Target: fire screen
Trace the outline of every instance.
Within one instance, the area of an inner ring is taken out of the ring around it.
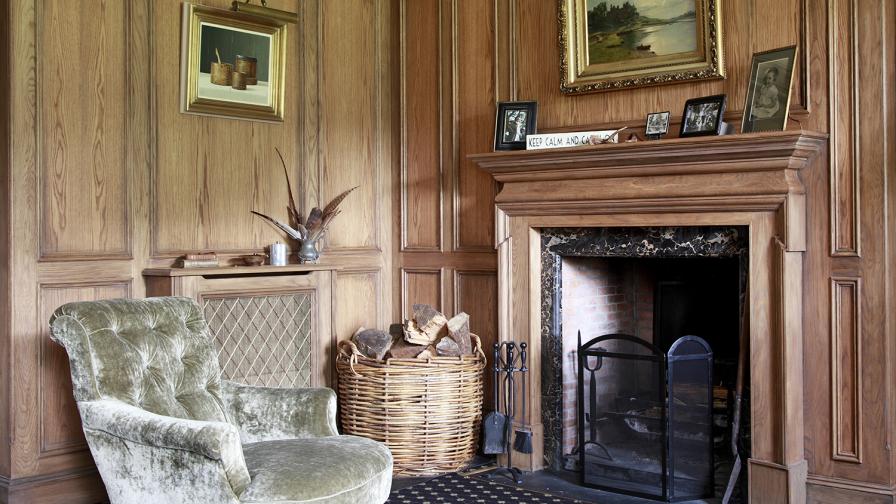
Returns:
[[[712,382],[712,352],[705,341],[695,336],[684,336],[672,344],[667,355],[651,343],[626,334],[609,334],[592,339],[583,345],[579,336],[578,355],[578,405],[579,463],[581,482],[585,486],[657,500],[673,502],[713,496]]]

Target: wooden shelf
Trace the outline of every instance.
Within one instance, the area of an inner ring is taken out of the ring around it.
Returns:
[[[143,270],[143,276],[166,277],[199,276],[205,277],[238,275],[243,276],[262,275],[281,274],[285,275],[306,273],[318,271],[335,271],[341,268],[330,265],[320,265],[310,264],[306,265],[292,264],[284,266],[273,266],[269,265],[257,266],[229,266],[198,268],[151,268]]]
[[[803,162],[813,157],[825,144],[829,135],[817,132],[794,130],[790,131],[682,138],[566,148],[523,151],[507,151],[469,155],[469,159],[500,182],[524,180],[562,180],[651,175],[680,175],[692,173],[717,173],[727,171],[746,172],[768,170],[770,165],[777,165],[781,160]]]

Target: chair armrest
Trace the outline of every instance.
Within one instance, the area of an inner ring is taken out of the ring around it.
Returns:
[[[228,414],[231,421],[239,427],[240,434],[244,443],[285,439],[333,436],[338,435],[336,423],[336,394],[329,388],[305,388],[297,389],[258,387],[222,381],[222,390],[228,409]]]
[[[227,423],[190,420],[158,415],[120,401],[103,399],[95,401],[83,401],[78,403],[83,425],[85,431],[100,432],[119,439],[126,443],[132,443],[150,447],[159,450],[170,450],[191,452],[221,463],[228,480],[236,495],[240,494],[251,480],[244,459],[239,433],[235,426]]]

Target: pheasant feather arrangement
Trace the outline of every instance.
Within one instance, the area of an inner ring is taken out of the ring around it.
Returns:
[[[316,249],[316,243],[322,238],[333,219],[340,213],[339,206],[348,194],[355,190],[357,186],[351,188],[341,193],[328,203],[324,208],[314,207],[310,212],[307,218],[303,218],[298,209],[292,190],[287,167],[284,159],[279,149],[275,149],[283,167],[289,197],[288,206],[288,224],[256,211],[252,210],[251,212],[267,221],[301,244],[301,249],[299,253],[300,261],[307,262],[316,260],[318,256]]]

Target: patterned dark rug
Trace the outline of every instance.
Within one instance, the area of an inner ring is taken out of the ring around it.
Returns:
[[[392,492],[386,504],[539,504],[565,504],[582,503],[580,501],[546,495],[504,485],[462,476],[455,473],[451,473]]]

